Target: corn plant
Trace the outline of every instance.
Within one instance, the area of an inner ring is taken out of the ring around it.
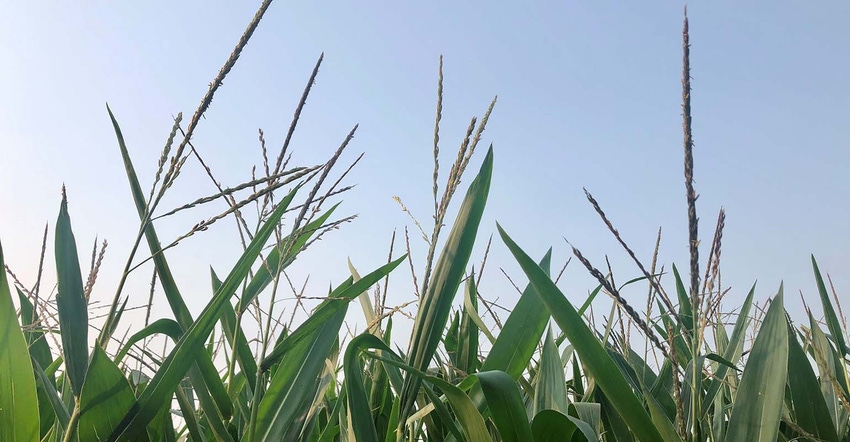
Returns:
[[[559,275],[552,273],[552,249],[536,261],[498,224],[497,233],[529,281],[503,323],[479,287],[487,253],[476,271],[470,264],[488,198],[496,154],[490,145],[452,220],[447,215],[481,139],[496,100],[480,119],[472,118],[442,185],[440,181],[440,127],[443,93],[443,66],[440,60],[434,140],[433,223],[429,232],[413,217],[428,247],[423,263],[413,262],[406,230],[406,253],[395,258],[392,244],[387,263],[363,276],[350,264],[350,277],[329,291],[302,322],[286,321],[275,308],[282,285],[289,285],[286,270],[315,241],[353,218],[333,218],[337,205],[325,209],[325,203],[351,188],[338,186],[348,169],[327,189],[327,179],[357,130],[355,126],[324,165],[289,167],[289,145],[323,58],[319,58],[302,95],[277,159],[269,159],[262,130],[263,175],[228,188],[219,183],[190,138],[271,3],[265,0],[184,129],[179,114],[166,140],[150,190],[144,192],[116,117],[108,108],[140,226],[105,317],[95,317],[90,299],[107,246],[95,244],[87,279],[83,275],[66,193],[63,188],[53,243],[58,290],[54,298],[41,290],[47,243],[46,229],[36,283],[29,289],[5,266],[0,245],[0,413],[0,441],[211,441],[415,441],[850,441],[850,351],[839,299],[812,256],[813,275],[825,319],[821,322],[807,309],[807,323],[797,325],[785,311],[783,287],[761,309],[752,287],[727,329],[719,267],[725,213],[720,210],[706,265],[701,272],[691,127],[688,16],[683,29],[683,124],[689,259],[687,278],[657,265],[657,249],[649,267],[639,260],[591,194],[585,190],[589,203],[637,266],[637,277],[618,285],[572,245],[572,254],[599,283],[579,307],[558,288]],[[172,273],[166,253],[225,217],[234,218],[244,249],[227,273],[209,272],[211,299],[196,318],[189,311],[181,288]],[[146,303],[146,324],[121,338],[116,336],[131,299],[124,291],[130,275],[152,265],[152,286],[159,286],[172,316],[150,319],[154,289]],[[386,306],[389,274],[406,260],[411,268],[416,311],[411,336],[395,336],[392,323],[404,306]],[[201,164],[217,191],[167,211],[160,205],[190,157]],[[159,220],[216,201],[227,208],[163,246],[155,227]],[[368,326],[346,343],[340,336],[350,303],[358,298]],[[622,292],[646,283],[649,297],[642,313],[632,307]],[[602,327],[591,308],[601,294],[615,301]],[[249,223],[247,208],[254,206],[259,215]],[[151,344],[165,341],[169,344],[160,352]],[[307,298],[293,288],[300,306]]]

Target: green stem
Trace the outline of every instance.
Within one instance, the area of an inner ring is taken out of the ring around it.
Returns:
[[[75,398],[74,408],[69,421],[63,438],[63,442],[73,442],[75,439],[76,431],[77,427],[81,414],[79,398]]]

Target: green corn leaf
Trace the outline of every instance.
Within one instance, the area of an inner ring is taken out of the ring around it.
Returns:
[[[70,418],[70,414],[62,401],[56,388],[54,379],[46,374],[34,358],[32,361],[38,388],[43,390],[45,399],[49,402],[49,409],[47,404],[42,403],[41,397],[39,397],[39,412],[42,417],[45,412],[50,413],[54,416],[58,422],[61,431],[67,428]]]
[[[146,327],[130,337],[116,356],[116,362],[120,361],[134,344],[148,337],[158,334],[162,334],[171,338],[174,342],[178,342],[183,334],[180,326],[176,321],[166,318],[162,318],[150,324]],[[224,420],[213,401],[208,391],[202,388],[196,388],[195,392],[203,409],[213,413],[214,417],[210,417],[209,424],[216,434],[222,435],[227,432],[223,424]],[[199,368],[196,366],[190,369],[190,378],[201,381],[205,376],[199,372]],[[217,373],[210,373],[209,377],[218,376]],[[161,421],[166,418],[159,416],[157,419]]]
[[[457,368],[460,364],[458,359],[459,347],[460,312],[456,312],[453,316],[446,331],[443,341],[445,350],[448,356],[450,364]]]
[[[601,405],[597,403],[587,402],[575,402],[570,404],[568,417],[573,422],[588,441],[593,442],[598,440],[596,429],[600,427],[601,423]]]
[[[737,371],[741,371],[733,363],[718,355],[714,353],[710,353],[705,356],[706,359],[711,360],[725,366],[730,369]]]
[[[574,440],[574,435],[578,429],[576,425],[563,413],[550,409],[545,409],[534,415],[531,427],[534,442],[558,442]],[[587,438],[578,440],[587,440]]]
[[[822,276],[817,263],[812,254],[811,259],[819,295],[820,296],[827,326],[833,339],[836,343],[839,351],[842,357],[847,356],[850,352],[845,342],[842,326],[835,311],[831,298],[827,290]]]
[[[550,328],[547,333],[540,358],[540,367],[535,385],[532,412],[534,416],[544,410],[554,410],[566,415],[568,411],[568,401],[564,368]]]
[[[29,299],[21,290],[16,287],[17,292],[21,309],[21,324],[23,330],[27,330],[25,333],[30,354],[43,368],[49,365],[53,362],[53,357],[41,326],[41,319],[38,315]]]
[[[471,184],[460,208],[453,226],[435,266],[427,291],[421,296],[408,350],[408,364],[420,371],[426,370],[442,338],[452,303],[462,279],[473,248],[478,229],[488,196],[493,166],[493,151],[491,147],[488,151],[478,174]],[[401,394],[402,398],[401,421],[405,421],[411,412],[421,384],[420,377],[409,375],[404,378],[404,384]]]
[[[340,203],[339,202],[305,226],[283,238],[268,254],[263,264],[257,270],[254,276],[245,289],[235,309],[238,312],[244,312],[258,295],[287,267],[291,264],[310,239],[329,218]],[[270,269],[274,270],[274,274],[270,273]]]
[[[726,441],[776,442],[784,399],[787,376],[789,347],[788,329],[785,311],[783,307],[783,291],[781,286],[779,292],[770,305],[748,359],[734,403],[727,433]]]
[[[479,347],[479,329],[477,324],[473,317],[478,317],[477,304],[477,292],[473,269],[472,273],[469,277],[466,285],[465,296],[465,300],[458,332],[459,340],[458,357],[459,363],[456,368],[465,373],[472,373],[477,371],[480,364],[478,357]]]
[[[147,427],[147,440],[143,437],[139,439],[143,440],[167,442],[176,442],[176,435],[174,431],[174,426],[171,419],[171,412],[170,407],[163,407],[157,415]]]
[[[675,281],[677,297],[679,304],[679,317],[688,333],[688,336],[692,336],[694,328],[693,323],[693,313],[690,298],[675,264],[672,267]]]
[[[51,352],[42,329],[40,319],[29,299],[20,289],[16,287],[21,310],[20,314],[22,330],[25,330],[25,335],[33,365],[48,366],[53,361]],[[52,408],[50,394],[47,389],[52,387],[55,392],[55,381],[45,376],[44,380],[52,385],[43,385],[37,374],[36,379],[41,437],[44,437],[54,424],[56,416]]]
[[[474,267],[472,273],[468,279],[468,283],[465,285],[466,289],[464,292],[464,304],[463,304],[465,315],[478,332],[482,333],[487,339],[491,345],[495,343],[496,339],[478,312],[477,301],[477,289],[471,292],[470,290],[473,285],[475,285],[474,276]],[[481,365],[480,359],[476,364],[476,366]],[[474,295],[475,300],[472,299]]]
[[[176,321],[166,318],[162,318],[151,323],[146,327],[130,336],[115,357],[115,362],[120,362],[130,349],[138,342],[157,334],[163,334],[169,337],[175,342],[179,340],[183,333],[182,329]]]
[[[201,429],[196,416],[193,405],[182,387],[176,388],[176,394],[175,394],[182,416],[186,423],[186,427],[191,441],[203,441],[207,439],[203,436],[202,437]]]
[[[56,226],[55,253],[57,270],[58,288],[56,299],[66,372],[70,385],[75,396],[79,396],[86,373],[89,355],[88,350],[88,313],[76,245],[67,208],[67,200],[63,192],[62,200]]]
[[[95,441],[100,440],[110,434],[133,405],[135,398],[129,383],[121,371],[99,346],[95,346],[93,351],[88,373],[85,380],[80,398],[81,415],[77,432],[80,441]]]
[[[162,406],[170,400],[178,384],[200,355],[208,355],[205,351],[200,351],[209,334],[220,318],[222,307],[227,303],[237,287],[246,277],[253,263],[277,226],[295,191],[275,208],[231,271],[220,288],[198,318],[184,334],[164,362],[116,431],[110,436],[110,440],[135,437],[140,434]]]
[[[658,432],[640,400],[636,397],[622,373],[598,340],[594,332],[584,323],[583,319],[571,304],[547,275],[507,234],[501,227],[497,225],[500,235],[528,277],[536,292],[544,302],[558,325],[574,347],[582,361],[587,372],[610,400],[612,405],[639,439],[649,441],[661,441],[665,440]]]
[[[119,125],[108,106],[108,111],[119,146],[130,188],[140,221],[144,227],[144,233],[161,286],[174,316],[184,331],[188,330],[193,324],[193,319],[177,286],[167,261],[148,211],[148,207]],[[199,391],[205,389],[211,394],[215,401],[214,410],[202,401],[203,410],[211,415],[219,414],[228,419],[232,414],[232,404],[221,380],[208,354],[200,351],[196,362],[200,369],[190,371],[193,384]],[[111,333],[115,330],[120,314],[117,304],[118,298],[117,293],[97,341],[106,349]],[[297,187],[280,202],[284,207],[291,202],[298,189]],[[203,375],[203,379],[193,377]],[[221,438],[227,435],[218,434]]]
[[[0,244],[0,440],[4,441],[21,442],[38,441],[40,432],[38,402],[36,384],[25,337],[19,325],[6,274],[3,256],[2,246]]]
[[[223,307],[222,313],[221,322],[225,337],[232,349],[234,349],[235,356],[243,373],[247,373],[246,380],[251,391],[252,392],[256,391],[256,376],[252,375],[257,372],[257,368],[256,361],[241,326],[238,322],[236,313],[232,305],[229,303]],[[213,292],[217,291],[221,287],[221,282],[212,268],[210,268]]]
[[[478,373],[474,375],[478,380],[490,411],[490,415],[496,426],[503,441],[512,441],[521,442],[533,440],[526,412],[516,381],[502,371],[488,371]]]
[[[679,442],[681,439],[670,417],[664,410],[658,400],[649,392],[644,392],[644,398],[646,402],[652,419],[656,427],[665,440]]]
[[[632,442],[640,440],[629,429],[629,427],[623,416],[615,409],[603,391],[595,388],[592,392],[595,399],[601,405],[601,421],[603,433],[608,439],[619,442]]]
[[[811,354],[817,365],[820,375],[820,391],[826,402],[828,412],[838,435],[844,434],[848,425],[848,413],[842,404],[841,393],[847,399],[846,386],[841,384],[841,362],[836,351],[832,347],[828,339],[810,312],[809,317],[811,333]]]
[[[751,308],[756,285],[754,284],[751,288],[741,307],[730,337],[723,354],[723,359],[733,364],[740,360],[741,354],[746,332],[750,321],[749,316],[750,307]],[[725,384],[728,371],[728,366],[723,364],[719,364],[714,376],[710,377],[709,386],[705,396],[702,401],[702,414],[703,418],[707,415],[711,408],[714,404],[715,398]]]
[[[304,412],[303,406],[310,407],[318,383],[318,379],[323,371],[325,362],[337,337],[348,308],[343,307],[311,335],[294,346],[283,359],[259,405],[256,434],[251,440],[262,441],[282,441],[281,435],[294,423],[296,418]]]
[[[789,323],[788,327],[789,347],[788,370],[788,384],[790,388],[791,400],[795,423],[801,428],[818,439],[827,442],[838,442],[839,439],[834,427],[817,378],[803,349],[795,336],[793,328]]]
[[[501,370],[509,374],[512,378],[517,379],[522,375],[546,330],[546,325],[550,317],[549,313],[541,299],[534,291],[534,287],[530,283],[525,289],[504,325],[486,358],[481,368],[482,371]],[[538,264],[548,276],[550,272],[552,250],[551,247]]]
[[[331,292],[327,299],[318,306],[306,321],[284,339],[278,343],[262,362],[261,368],[264,372],[269,370],[274,365],[293,347],[307,337],[341,309],[347,308],[349,302],[373,285],[382,279],[400,264],[407,257],[405,255],[381,267],[353,283],[351,278]]]
[[[385,435],[384,442],[396,442],[398,435],[397,430],[393,430],[398,428],[398,421],[400,409],[400,397],[396,396],[392,403],[392,407],[390,417],[388,421],[387,428],[388,430]]]
[[[348,399],[348,410],[351,415],[354,432],[357,441],[395,440],[395,430],[405,423],[400,421],[395,427],[389,426],[387,434],[383,438],[379,438],[371,417],[370,407],[363,384],[363,374],[362,365],[359,361],[360,355],[364,354],[406,371],[410,376],[416,376],[442,390],[456,415],[460,429],[468,442],[491,442],[490,436],[483,418],[470,398],[461,387],[455,386],[437,377],[431,376],[407,364],[385,343],[372,334],[364,333],[353,339],[348,345],[344,359],[344,370],[346,379],[345,392]],[[365,352],[369,349],[380,350],[380,354]],[[393,408],[401,406],[394,403]]]

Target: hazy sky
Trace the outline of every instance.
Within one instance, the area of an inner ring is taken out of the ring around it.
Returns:
[[[445,94],[441,143],[446,171],[471,116],[482,114],[495,94],[500,97],[470,171],[477,170],[489,142],[496,148],[493,185],[473,262],[478,263],[497,220],[535,258],[554,245],[557,267],[569,256],[565,237],[601,268],[608,253],[619,282],[638,274],[584,198],[582,186],[592,192],[638,255],[649,262],[658,226],[664,228],[660,262],[687,269],[687,230],[682,165],[681,102],[681,2],[280,2],[273,5],[196,132],[194,142],[220,181],[229,186],[243,181],[261,160],[257,129],[262,128],[272,152],[280,147],[298,99],[320,52],[326,57],[293,142],[295,164],[324,162],[356,123],[361,125],[343,161],[345,167],[361,152],[367,154],[345,182],[359,185],[345,197],[339,213],[361,216],[304,254],[292,271],[296,286],[310,273],[310,295],[319,296],[346,277],[348,256],[365,273],[385,261],[392,231],[412,224],[391,197],[397,194],[424,224],[430,222],[433,124],[439,55],[445,56]],[[96,235],[111,242],[94,298],[109,301],[138,225],[105,103],[109,103],[120,123],[144,187],[148,187],[174,115],[182,111],[187,120],[254,13],[258,2],[20,2],[0,1],[0,237],[7,263],[30,284],[34,278],[44,223],[54,226],[63,182],[67,185],[73,226],[85,264]],[[767,299],[784,279],[791,306],[800,306],[799,291],[818,304],[808,254],[815,253],[823,270],[832,272],[839,293],[849,291],[850,238],[847,234],[850,94],[847,83],[850,60],[850,3],[773,1],[768,6],[726,1],[690,4],[696,184],[704,264],[719,207],[727,208],[722,266],[724,286],[732,285],[725,307],[734,308],[758,279],[757,299]],[[169,252],[171,266],[193,311],[198,313],[210,296],[208,265],[225,274],[241,250],[233,221],[227,220]],[[522,273],[496,236],[483,285],[484,296],[512,306],[517,295],[497,267],[524,286]],[[215,190],[192,159],[164,210]],[[226,208],[222,204],[157,224],[163,243],[183,233],[196,222]],[[573,262],[560,283],[575,304],[596,284]],[[389,300],[392,305],[411,299],[407,265],[397,269]],[[130,305],[144,303],[148,269],[132,277]],[[413,253],[420,272],[425,249],[415,234]],[[639,300],[645,288],[629,292]]]

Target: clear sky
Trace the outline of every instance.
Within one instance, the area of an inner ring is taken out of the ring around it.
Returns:
[[[281,145],[297,100],[320,53],[326,58],[293,143],[295,163],[310,164],[326,160],[356,122],[361,126],[343,162],[367,154],[346,182],[359,185],[345,197],[340,213],[361,216],[305,254],[293,270],[298,286],[308,273],[314,296],[347,277],[346,258],[350,257],[363,273],[385,261],[391,231],[412,224],[391,198],[398,194],[423,223],[431,218],[431,151],[438,57],[445,56],[445,97],[441,139],[446,171],[471,115],[481,115],[495,94],[500,97],[471,170],[477,170],[488,143],[495,145],[494,181],[473,262],[479,262],[497,220],[534,257],[554,245],[556,264],[569,257],[565,237],[600,267],[609,253],[619,282],[638,275],[584,198],[582,186],[592,192],[638,255],[649,262],[657,228],[664,228],[660,262],[687,269],[687,231],[682,165],[681,104],[681,52],[682,2],[278,2],[272,7],[196,132],[194,142],[224,185],[240,183],[261,160],[256,130],[262,127],[271,150]],[[108,102],[120,122],[144,186],[148,186],[174,115],[182,110],[187,120],[255,11],[258,2],[8,2],[0,2],[0,234],[7,263],[30,284],[34,278],[44,222],[56,223],[62,183],[67,185],[74,231],[85,263],[96,235],[111,242],[94,298],[109,301],[138,224],[104,103]],[[696,180],[704,264],[719,207],[727,208],[722,265],[724,286],[733,286],[725,307],[734,308],[757,279],[759,301],[773,295],[783,279],[793,308],[800,307],[799,291],[817,305],[808,254],[814,253],[844,295],[849,291],[850,237],[847,233],[850,94],[846,85],[850,63],[850,4],[846,2],[715,2],[690,4]],[[198,312],[210,296],[208,265],[224,274],[238,257],[239,243],[233,223],[228,220],[167,255],[193,311]],[[494,239],[483,295],[512,306],[517,294],[497,269],[500,265],[521,285],[525,279],[499,239]],[[193,163],[163,208],[214,192],[214,187]],[[224,209],[222,204],[156,225],[164,242],[177,236],[203,218]],[[561,282],[572,302],[580,303],[594,283],[574,262]],[[392,305],[412,298],[403,266],[390,289]],[[146,269],[131,281],[131,304],[143,303],[149,274]],[[416,262],[421,264],[425,248],[413,237]]]

